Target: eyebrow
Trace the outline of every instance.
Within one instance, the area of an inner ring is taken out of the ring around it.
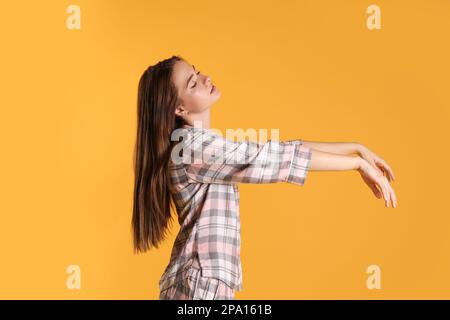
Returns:
[[[188,78],[187,82],[186,87],[187,88],[191,79],[194,75],[195,74],[190,74],[192,75]],[[192,65],[194,72],[196,71],[195,68],[195,67],[196,66]]]

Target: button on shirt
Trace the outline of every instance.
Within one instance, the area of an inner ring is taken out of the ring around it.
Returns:
[[[200,263],[202,276],[220,279],[236,291],[242,291],[242,269],[240,255],[240,239],[239,192],[237,183],[267,183],[286,182],[300,185],[304,184],[310,166],[311,156],[311,148],[302,145],[302,140],[272,141],[261,143],[251,141],[235,142],[210,129],[186,125],[177,129],[177,133],[170,138],[179,142],[174,146],[168,166],[171,193],[177,213],[180,230],[173,244],[170,260],[159,281],[160,292],[183,279],[188,268],[192,263],[196,254]]]

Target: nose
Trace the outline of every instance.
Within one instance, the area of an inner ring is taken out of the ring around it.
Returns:
[[[205,79],[207,85],[208,83],[209,82],[210,84],[211,80],[210,76],[206,76]]]

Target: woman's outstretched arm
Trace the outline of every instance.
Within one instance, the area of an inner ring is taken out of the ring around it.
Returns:
[[[364,181],[372,190],[377,198],[384,197],[386,207],[390,207],[390,202],[395,209],[397,206],[397,200],[396,195],[389,182],[383,172],[366,160],[358,155],[348,155],[338,154],[311,149],[311,157],[309,171],[332,171],[357,170],[361,175]]]
[[[317,150],[337,154],[346,154],[344,155],[353,154],[359,154],[363,146],[356,142],[328,142],[312,141],[302,140],[304,146]]]
[[[362,163],[362,158],[356,155],[336,154],[338,153],[327,152],[315,149],[311,149],[312,153],[310,168],[308,168],[312,171],[328,171],[326,170],[334,171],[353,170],[357,170],[361,167]],[[308,144],[303,143],[304,147]]]
[[[183,163],[187,179],[191,183],[223,184],[230,183],[268,183],[283,182],[304,185],[308,171],[345,170],[358,170],[362,176],[364,181],[372,190],[378,198],[383,195],[388,208],[391,201],[396,208],[396,197],[389,183],[381,170],[359,155],[344,155],[321,151],[308,147],[300,140],[279,141],[271,140],[265,143],[257,143],[249,141],[237,142],[230,140],[211,130],[193,127],[187,130],[180,130],[187,134],[183,139],[181,144],[174,147],[171,154],[172,160],[176,163]],[[180,148],[183,155],[180,160]]]
[[[395,179],[393,171],[389,165],[383,159],[368,148],[362,144],[355,142],[329,142],[309,141],[303,140],[303,145],[310,148],[321,151],[326,152],[345,155],[355,154],[359,155],[368,162],[373,165],[376,169],[380,170],[385,174],[386,174],[389,181],[394,181]]]

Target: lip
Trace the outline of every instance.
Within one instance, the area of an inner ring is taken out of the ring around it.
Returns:
[[[216,89],[216,88],[213,84],[210,92],[211,95]]]

